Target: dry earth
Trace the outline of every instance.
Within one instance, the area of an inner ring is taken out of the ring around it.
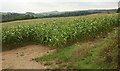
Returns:
[[[44,46],[38,45],[28,45],[26,46],[15,49],[4,51],[2,53],[2,69],[46,69],[46,67],[39,62],[36,62],[31,59],[33,58],[43,56],[43,55],[51,53],[56,50],[54,49],[51,50],[50,48]]]

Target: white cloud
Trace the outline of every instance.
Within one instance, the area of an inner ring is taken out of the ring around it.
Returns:
[[[105,9],[116,8],[118,7],[117,2],[120,0],[1,0],[0,5],[2,5],[0,11],[5,12],[41,12],[56,11],[54,10],[61,11],[67,11],[76,10],[91,9]]]

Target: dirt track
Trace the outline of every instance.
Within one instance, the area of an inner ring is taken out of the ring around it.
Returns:
[[[54,51],[55,51],[55,49],[53,50],[54,49],[51,50],[48,48],[44,46],[38,45],[29,45],[15,49],[4,51],[2,53],[2,68],[5,69],[43,69],[47,68],[43,65],[39,63],[41,62],[38,62],[32,61],[32,58],[43,56],[44,54],[48,54]]]

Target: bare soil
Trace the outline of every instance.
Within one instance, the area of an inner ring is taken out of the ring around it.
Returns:
[[[15,49],[4,51],[2,53],[2,69],[44,69],[48,68],[39,62],[36,62],[32,60],[33,58],[43,56],[43,55],[51,53],[55,51],[55,49],[51,49],[47,47],[40,45],[36,45],[30,44],[32,45],[29,45]]]

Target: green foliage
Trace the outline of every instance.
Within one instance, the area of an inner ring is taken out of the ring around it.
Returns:
[[[116,13],[117,11],[117,9],[112,9],[108,10],[86,10],[80,11],[76,11],[62,12],[54,12],[54,10],[51,14],[51,12],[45,13],[36,14],[37,17],[42,18],[55,17],[62,17],[75,16],[79,16],[92,14],[103,13]]]
[[[7,14],[2,14],[2,22],[6,22],[19,20],[32,19],[37,18],[32,15],[30,15],[26,14],[28,15],[16,13],[5,13]]]
[[[52,65],[54,63],[50,62],[47,62],[43,65],[47,66],[48,65]]]
[[[39,43],[51,46],[62,47],[68,45],[69,42],[71,42],[75,41],[79,39],[79,40],[88,38],[89,37],[93,37],[93,38],[98,34],[102,33],[106,30],[109,30],[111,27],[119,25],[118,24],[118,19],[117,15],[113,15],[115,16],[106,16],[99,18],[87,19],[83,18],[79,19],[74,19],[71,21],[64,21],[60,24],[58,24],[54,21],[51,23],[47,24],[47,23],[32,25],[19,26],[10,28],[11,27],[3,27],[2,30],[2,41],[3,47],[8,47],[18,45],[22,45],[28,42],[32,42]]]
[[[19,55],[22,56],[24,56],[24,54]]]

